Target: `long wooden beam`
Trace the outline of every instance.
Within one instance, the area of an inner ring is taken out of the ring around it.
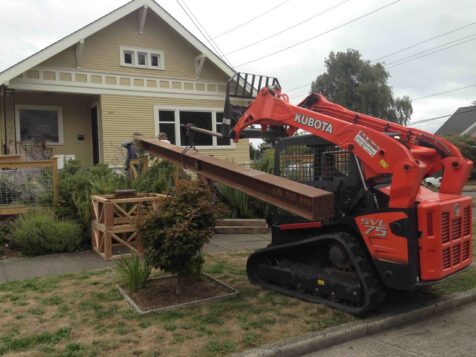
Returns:
[[[145,138],[141,136],[135,136],[138,149],[149,153],[154,156],[160,157],[171,162],[183,165],[183,167],[209,179],[228,185],[249,195],[274,205],[287,211],[313,221],[327,220],[333,218],[333,193],[280,177],[249,168],[245,168],[226,160],[218,159],[212,156],[197,152],[193,149],[188,150],[166,143],[154,138]]]

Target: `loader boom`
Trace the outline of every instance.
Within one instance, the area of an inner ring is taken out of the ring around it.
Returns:
[[[272,126],[279,126],[291,137],[299,128],[308,132],[355,154],[361,161],[367,179],[383,175],[392,175],[389,206],[393,208],[408,208],[414,204],[422,182],[425,176],[443,170],[443,177],[440,192],[448,194],[460,194],[472,168],[472,162],[464,158],[456,147],[449,142],[434,135],[349,110],[330,102],[320,95],[312,94],[297,105],[289,103],[287,95],[282,95],[279,89],[263,88],[252,103],[232,129],[231,136],[236,142],[247,127],[254,125],[260,125],[264,133]]]

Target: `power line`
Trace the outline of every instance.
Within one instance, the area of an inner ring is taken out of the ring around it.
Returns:
[[[470,88],[476,87],[476,84],[466,86],[452,89],[444,91],[434,93],[412,99],[411,102],[413,102],[432,97],[453,92],[462,90]],[[309,89],[308,91],[304,91],[294,94],[290,95],[289,98],[293,98],[310,93]],[[307,85],[312,83],[313,82],[306,84]],[[287,91],[288,94],[291,91]],[[294,88],[297,89],[298,87]]]
[[[225,54],[229,55],[243,50],[263,42],[279,35],[292,29],[304,24],[309,21],[318,17],[346,3],[351,0],[345,0],[335,5],[308,18],[284,29],[273,34],[239,48],[234,50],[227,53]]]
[[[401,59],[390,62],[387,68],[392,68],[412,61],[420,58],[428,56],[435,53],[443,51],[448,49],[471,41],[476,40],[476,37],[468,38],[476,35],[476,33],[472,34],[453,41],[435,47],[412,55]]]
[[[474,112],[476,112],[476,108],[468,110],[467,111],[457,112],[450,114],[436,117],[420,120],[414,123],[411,124],[414,125],[418,124],[432,121],[445,118],[447,117],[459,115]]]
[[[468,24],[446,32],[441,34],[422,41],[409,46],[390,53],[372,60],[371,62],[375,62],[377,61],[391,56],[405,51],[407,50],[418,46],[429,42],[460,30],[471,26],[475,24],[476,24],[476,21]]]
[[[183,4],[179,1],[181,0],[175,0],[182,9],[193,24],[199,31],[202,35],[210,44],[216,53],[222,57],[226,62],[232,66],[230,61],[229,61],[225,55],[216,44],[207,32],[203,26],[190,9],[183,0],[182,0]]]
[[[474,85],[470,85],[463,87],[453,89],[440,92],[438,92],[431,94],[419,97],[416,98],[411,100],[413,102],[431,97],[437,96],[443,94],[445,94],[453,92],[470,88],[475,87],[476,87],[476,84],[472,84]]]
[[[263,59],[277,54],[290,49],[298,46],[324,35],[343,27],[350,24],[369,16],[395,4],[402,0],[397,0],[383,6],[373,10],[353,19],[335,27],[331,29],[306,39],[293,44],[289,46],[273,52],[269,53],[266,55],[262,56],[241,64],[235,67],[240,67],[248,64],[256,62]]]
[[[476,24],[476,21],[463,26],[454,29],[433,37],[427,39],[406,47],[379,57],[371,61],[372,63],[377,61],[405,51],[412,48],[416,47],[422,44],[430,42],[434,40],[442,37],[449,34],[471,26]],[[287,92],[291,92],[293,91],[307,86],[313,83],[309,82],[302,85],[291,89]],[[470,36],[474,35],[473,33],[472,35],[466,36],[453,41],[449,42],[450,44],[457,41],[464,39]],[[442,46],[449,45],[447,44],[437,46],[435,48],[423,51],[422,52],[430,51]],[[404,59],[412,57],[418,55],[417,54],[404,58]],[[393,62],[400,62],[402,59]],[[422,99],[418,98],[414,100]]]
[[[217,35],[210,39],[212,40],[216,39],[229,33],[234,31],[239,28],[252,22],[265,15],[266,15],[280,7],[290,1],[291,0],[286,0],[268,9],[252,18],[236,26]]]
[[[308,82],[308,83],[301,85],[297,87],[295,87],[287,91],[288,93],[301,88],[308,86],[308,85],[312,84],[312,82]]]

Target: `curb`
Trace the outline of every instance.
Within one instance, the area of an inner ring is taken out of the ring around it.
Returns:
[[[235,357],[284,357],[299,356],[314,352],[336,345],[356,339],[371,335],[417,321],[455,308],[467,304],[476,300],[476,287],[466,292],[459,293],[447,299],[414,310],[391,316],[378,317],[369,319],[368,321],[360,321],[352,322],[342,325],[329,328],[322,331],[309,333],[304,335],[291,338],[233,355]]]

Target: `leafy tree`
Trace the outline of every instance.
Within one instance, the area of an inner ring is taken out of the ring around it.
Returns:
[[[330,100],[352,110],[370,115],[390,121],[406,125],[413,111],[411,102],[408,96],[394,98],[391,88],[388,84],[389,74],[381,63],[372,64],[367,60],[363,60],[358,50],[349,49],[345,52],[331,52],[325,61],[326,72],[318,76],[311,86],[311,92],[321,93]]]
[[[212,194],[208,186],[202,182],[194,182],[186,180],[177,181],[175,190],[162,201],[157,212],[151,212],[136,224],[144,245],[146,259],[152,266],[177,275],[176,293],[181,294],[183,283],[188,279],[195,279],[200,278],[204,261],[201,252],[204,244],[208,242],[213,234],[216,220],[223,214],[224,210],[222,205],[212,200]]]
[[[469,135],[461,135],[463,136],[455,135],[451,135],[444,138],[456,145],[463,155],[465,157],[471,160],[476,164],[476,138],[472,137]]]

